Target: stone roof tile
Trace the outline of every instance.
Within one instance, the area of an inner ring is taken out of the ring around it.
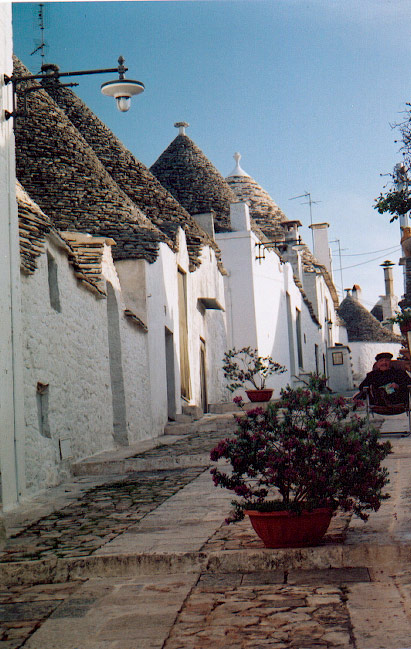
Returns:
[[[56,229],[66,231],[78,231],[114,239],[116,243],[113,252],[114,259],[142,258],[151,263],[157,259],[159,243],[164,241],[172,248],[173,242],[152,223],[118,186],[100,162],[94,152],[74,126],[45,91],[33,80],[19,85],[30,87],[38,85],[39,91],[27,93],[27,117],[17,119],[15,131],[16,143],[16,166],[17,176],[31,197],[48,216]],[[30,74],[26,67],[16,59],[15,69],[18,74]]]
[[[53,226],[49,218],[30,197],[17,180],[16,187],[16,196],[18,208],[20,253],[21,267],[22,272],[28,275],[34,274],[37,267],[37,258],[45,252],[45,241],[47,236],[52,237],[57,244],[64,249],[73,268],[76,278],[96,294],[102,297],[106,296],[105,280],[102,275],[102,259],[104,243],[113,244],[113,240],[101,238],[74,232],[58,232]]]
[[[343,319],[346,325],[348,338],[348,342],[394,342],[401,343],[401,337],[392,333],[390,330],[382,326],[380,322],[358,301],[351,296],[347,296],[341,303],[338,309],[338,313]]]
[[[43,85],[49,94],[84,138],[115,182],[144,213],[173,243],[175,250],[178,244],[177,237],[179,227],[184,230],[190,259],[190,269],[192,270],[200,265],[201,248],[208,246],[213,248],[219,262],[220,270],[223,270],[221,262],[221,254],[217,245],[209,235],[202,230],[192,217],[163,186],[144,164],[137,160],[101,120],[69,89],[62,86],[58,80],[52,80]]]
[[[194,142],[186,134],[179,134],[150,168],[151,172],[156,176],[161,183],[191,215],[214,211],[216,213],[215,226],[216,232],[230,231],[230,203],[238,202],[237,197],[230,188],[223,177]]]
[[[230,176],[226,178],[226,182],[231,188],[237,197],[237,199],[247,203],[250,209],[250,214],[258,226],[270,240],[282,240],[284,237],[284,231],[280,223],[288,220],[286,216],[270,196],[252,177],[243,175],[239,176]]]

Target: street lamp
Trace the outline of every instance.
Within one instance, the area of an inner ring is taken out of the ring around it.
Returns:
[[[102,84],[101,89],[103,95],[115,97],[118,109],[122,112],[129,111],[132,96],[142,93],[145,88],[143,83],[139,81],[125,79],[124,74],[128,69],[124,65],[124,59],[121,55],[118,60],[118,64],[117,68],[78,71],[70,72],[60,72],[59,67],[54,64],[43,64],[41,67],[41,73],[34,75],[30,75],[18,76],[14,74],[10,77],[5,74],[4,79],[5,86],[12,82],[13,94],[13,111],[5,111],[5,119],[7,119],[27,116],[26,101],[26,94],[42,89],[38,87],[33,87],[24,89],[19,93],[23,95],[23,110],[18,111],[16,107],[16,96],[19,84],[32,80],[40,80],[44,86],[53,81],[65,77],[118,72],[119,78]],[[60,84],[64,87],[78,86],[77,82],[76,83]]]
[[[106,96],[111,96],[115,98],[118,110],[122,112],[126,112],[129,110],[131,103],[131,97],[139,94],[143,92],[145,88],[143,82],[132,80],[128,80],[124,78],[124,73],[126,70],[123,65],[124,61],[123,57],[120,56],[118,60],[119,64],[118,68],[119,78],[118,80],[110,81],[106,82],[101,85],[101,93]]]

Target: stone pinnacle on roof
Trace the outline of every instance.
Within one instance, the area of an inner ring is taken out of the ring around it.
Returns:
[[[185,128],[188,128],[190,125],[186,122],[182,121],[180,122],[176,122],[174,125],[174,127],[179,128],[179,135],[185,135]]]
[[[236,163],[236,165],[232,172],[230,173],[228,177],[234,177],[238,176],[249,177],[249,174],[244,171],[241,167],[240,164],[241,154],[237,152],[233,155],[233,157]]]

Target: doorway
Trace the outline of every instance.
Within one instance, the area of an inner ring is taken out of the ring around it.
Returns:
[[[207,383],[206,355],[206,347],[204,339],[200,339],[200,390],[201,406],[204,413],[208,413],[208,406]]]
[[[167,405],[168,419],[174,421],[176,417],[175,379],[174,350],[174,341],[173,334],[166,326],[165,331],[165,349],[166,371],[167,401]]]

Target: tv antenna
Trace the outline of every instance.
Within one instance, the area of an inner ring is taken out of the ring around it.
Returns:
[[[310,217],[310,224],[311,226],[313,222],[312,219],[312,206],[313,204],[317,204],[322,201],[313,201],[311,197],[311,193],[309,192],[305,192],[305,193],[296,197],[291,198],[288,200],[295,200],[299,198],[308,198],[308,201],[301,204],[307,204],[309,205]],[[314,247],[314,240],[313,229],[312,231],[312,241]]]
[[[40,29],[40,41],[41,42],[37,41],[38,45],[36,47],[30,55],[33,55],[40,51],[41,55],[42,63],[43,65],[45,62],[45,51],[47,44],[44,39],[45,22],[44,17],[44,3],[40,3],[37,15],[38,21],[38,25]]]

